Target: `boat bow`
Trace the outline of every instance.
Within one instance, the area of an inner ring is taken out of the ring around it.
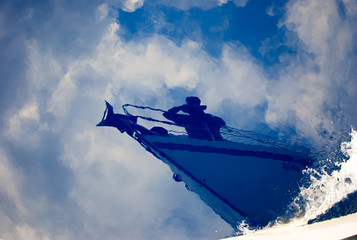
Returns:
[[[277,144],[272,144],[265,141],[253,140],[236,142],[226,140],[220,141],[213,141],[190,138],[186,135],[180,135],[170,134],[166,129],[159,127],[148,129],[137,123],[137,118],[129,115],[115,114],[110,104],[106,102],[107,107],[102,120],[97,126],[110,126],[127,133],[137,141],[148,151],[168,165],[174,173],[175,179],[185,182],[187,188],[198,194],[213,210],[234,227],[244,220],[255,226],[264,226],[283,214],[298,192],[303,169],[310,165],[306,154]]]

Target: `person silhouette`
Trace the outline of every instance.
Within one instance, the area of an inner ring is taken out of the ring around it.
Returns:
[[[220,128],[225,125],[225,122],[220,118],[204,112],[208,106],[200,105],[201,101],[198,97],[194,96],[186,97],[186,104],[181,106],[173,107],[163,114],[164,117],[186,128],[186,130],[189,137],[198,139],[223,141],[223,139],[220,133]],[[187,114],[179,114],[180,110],[181,111]]]

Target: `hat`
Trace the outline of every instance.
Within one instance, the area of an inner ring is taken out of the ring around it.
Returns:
[[[194,96],[188,96],[190,97],[186,97],[186,99],[187,105],[184,105],[183,111],[189,113],[203,112],[203,111],[208,107],[204,105],[200,105],[201,101],[198,97]]]
[[[198,97],[194,96],[188,96],[190,97],[186,97],[186,101],[188,105],[190,105],[199,106],[201,102],[201,101]]]

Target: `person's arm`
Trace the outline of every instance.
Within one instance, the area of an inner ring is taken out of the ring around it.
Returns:
[[[182,108],[182,106],[176,106],[178,107],[174,107],[168,110],[167,112],[174,114],[177,114]]]
[[[182,110],[182,106],[176,106],[178,107],[174,107],[163,113],[163,116],[166,118],[179,124],[184,124],[187,116],[180,114],[177,113],[181,110]]]

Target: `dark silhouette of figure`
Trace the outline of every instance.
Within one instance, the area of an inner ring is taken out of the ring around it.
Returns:
[[[223,139],[220,132],[220,128],[226,125],[226,124],[222,118],[209,114],[205,113],[204,120],[214,140],[218,141],[222,141]]]
[[[223,139],[220,133],[220,127],[225,126],[225,122],[220,118],[203,112],[208,107],[204,105],[200,105],[201,101],[198,97],[191,96],[186,98],[187,103],[181,106],[173,107],[163,114],[163,116],[170,120],[171,120],[180,125],[184,126],[190,138],[194,138],[208,140],[215,140],[219,141],[223,140]],[[179,110],[188,114],[178,114]]]
[[[153,133],[145,128],[137,124],[137,117],[135,116],[131,116],[120,114],[118,114],[114,113],[113,108],[107,101],[105,101],[107,108],[102,120],[97,126],[112,126],[117,128],[121,133],[126,132],[131,136],[133,136],[134,130],[139,130],[141,134],[148,135],[152,135]],[[107,115],[106,119],[105,115]],[[132,126],[135,125],[135,127]]]

